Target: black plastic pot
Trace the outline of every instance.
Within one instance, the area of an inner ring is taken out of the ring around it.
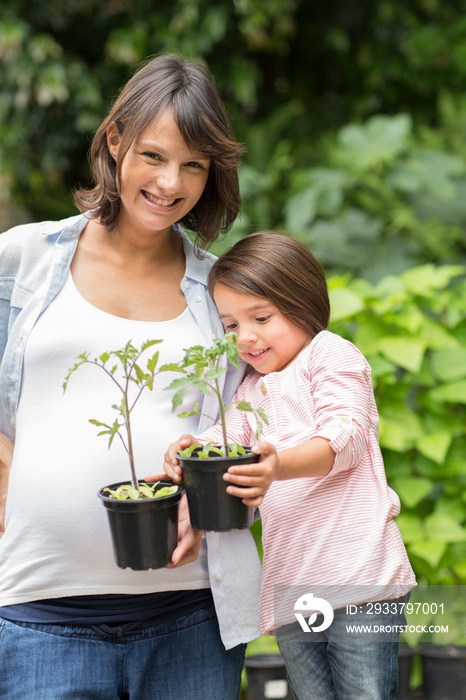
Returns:
[[[421,656],[423,679],[423,689],[426,700],[466,700],[466,646],[425,644],[420,651]]]
[[[396,694],[396,700],[409,700],[411,697],[410,684],[410,680],[413,663],[413,659],[415,652],[413,648],[404,643],[400,643],[398,657],[398,688]]]
[[[155,569],[164,567],[171,559],[172,554],[177,545],[178,537],[178,509],[183,487],[179,487],[178,491],[173,494],[152,499],[130,500],[119,500],[104,494],[102,488],[98,493],[107,511],[112,536],[115,559],[118,567],[139,570]],[[120,482],[103,488],[115,489],[126,482]],[[172,482],[160,482],[160,486],[172,486]]]
[[[222,479],[223,475],[229,467],[235,464],[245,464],[257,462],[260,456],[250,452],[236,457],[221,457],[197,458],[195,449],[192,456],[188,458],[177,455],[180,464],[183,469],[183,481],[187,496],[191,525],[198,530],[209,531],[227,531],[233,529],[243,529],[248,527],[248,507],[242,503],[241,498],[228,494],[225,489],[229,484]]]
[[[287,681],[286,669],[284,660],[282,656],[278,654],[263,654],[247,656],[245,660],[246,675],[247,681],[247,691],[246,696],[247,700],[265,700],[271,698],[288,700],[292,700],[292,693]]]

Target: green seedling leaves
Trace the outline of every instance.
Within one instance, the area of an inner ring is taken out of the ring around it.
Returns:
[[[137,490],[132,484],[122,484],[116,489],[104,488],[102,493],[107,493],[113,498],[120,500],[139,500],[142,496],[149,499],[159,498],[170,495],[177,492],[179,488],[177,485],[159,487],[160,482],[158,481],[150,485],[144,482],[139,483]]]
[[[228,362],[239,369],[239,356],[241,352],[237,345],[237,339],[235,333],[231,333],[222,338],[216,338],[212,346],[206,347],[196,345],[185,350],[185,356],[180,364],[176,367],[176,371],[182,372],[186,375],[174,380],[166,389],[177,390],[172,400],[172,410],[175,411],[182,403],[188,387],[192,386],[206,395],[214,394],[218,400],[219,420],[222,427],[223,441],[223,453],[231,455],[236,449],[228,441],[227,421],[226,417],[229,409],[235,406],[237,410],[250,412],[254,414],[257,420],[255,435],[258,440],[263,428],[263,424],[268,424],[267,416],[262,409],[253,407],[249,402],[239,401],[225,406],[222,396],[222,388],[218,380],[226,374]],[[198,403],[193,410],[180,413],[178,417],[184,417],[201,414]],[[198,456],[209,456],[203,450]],[[184,449],[180,454],[188,456]],[[191,368],[190,372],[186,374],[186,368]]]
[[[90,364],[100,368],[111,381],[116,385],[121,395],[121,403],[112,405],[112,409],[116,411],[118,416],[112,425],[100,421],[96,419],[91,419],[90,423],[105,430],[99,431],[98,436],[107,435],[109,439],[109,449],[116,435],[120,438],[129,459],[132,479],[133,493],[140,493],[135,469],[131,425],[131,415],[141,395],[144,390],[152,391],[155,377],[163,371],[183,371],[176,363],[164,365],[157,370],[159,355],[158,351],[147,360],[145,367],[141,366],[140,359],[143,353],[149,348],[163,341],[155,339],[145,341],[140,348],[136,348],[130,340],[120,349],[102,352],[99,356],[92,359],[89,352],[84,352],[79,355],[65,378],[62,390],[66,391],[71,375],[84,364]],[[109,371],[105,365],[113,357],[117,361]],[[130,397],[130,387],[136,385],[138,390],[135,396]],[[117,378],[117,368],[121,370],[120,374],[122,378]]]
[[[236,443],[228,443],[227,447],[228,449],[228,456],[225,446],[217,446],[210,443],[203,445],[199,443],[193,443],[192,445],[179,451],[178,453],[181,457],[188,458],[192,457],[194,451],[198,449],[197,457],[202,458],[207,458],[216,455],[223,457],[227,456],[234,457],[241,455],[246,455],[245,447]]]

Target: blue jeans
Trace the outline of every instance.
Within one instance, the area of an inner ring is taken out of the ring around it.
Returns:
[[[61,625],[14,623],[0,618],[0,697],[5,700],[119,700],[235,700],[239,697],[245,645],[241,644],[229,651],[225,650],[220,638],[215,610],[212,606],[174,620],[147,628],[137,634],[130,634],[116,640],[106,638],[90,629]]]
[[[335,610],[333,623],[324,631],[305,634],[298,623],[279,628],[277,632],[277,640],[280,651],[285,660],[289,684],[295,700],[394,700],[398,682],[398,643],[399,631],[386,634],[348,633],[346,625],[369,625],[393,629],[407,623],[403,612],[382,612],[368,616],[367,607],[362,606],[361,611],[348,616],[345,609]],[[404,602],[408,599],[408,595],[388,603]],[[323,619],[320,615],[315,622],[316,627]]]

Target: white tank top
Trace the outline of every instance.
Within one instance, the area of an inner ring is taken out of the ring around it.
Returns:
[[[89,364],[80,367],[70,378],[67,390],[63,393],[64,378],[80,353],[89,351],[92,357],[120,348],[129,340],[137,347],[149,339],[163,339],[162,343],[147,349],[139,362],[144,367],[144,358],[160,352],[159,364],[180,361],[185,347],[205,342],[188,307],[177,318],[163,322],[140,322],[113,316],[91,305],[77,291],[70,274],[63,288],[35,325],[26,348],[22,389],[17,418],[17,434],[7,502],[6,531],[0,542],[0,605],[64,596],[119,593],[141,593],[209,587],[205,546],[196,562],[179,568],[136,572],[115,565],[106,512],[96,494],[104,484],[130,479],[129,459],[117,435],[109,450],[107,436],[97,436],[98,431],[89,418],[112,424],[117,414],[110,406],[121,401],[121,394],[103,370]],[[179,374],[166,371],[156,378],[153,391],[144,391],[133,413],[132,422],[136,471],[139,478],[162,471],[163,456],[170,443],[186,432],[197,433],[197,417],[181,419],[170,409],[173,392],[163,389]],[[191,390],[176,413],[191,409],[200,396]]]

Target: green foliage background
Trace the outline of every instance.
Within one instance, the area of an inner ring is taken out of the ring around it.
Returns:
[[[212,252],[220,253],[249,231],[281,228],[307,244],[328,269],[333,305],[332,328],[355,342],[371,361],[381,421],[381,441],[389,479],[401,497],[402,511],[398,521],[419,579],[434,583],[466,583],[465,489],[466,303],[466,0],[328,0],[323,4],[304,0],[148,0],[66,0],[2,0],[0,18],[0,205],[10,197],[34,219],[57,218],[74,213],[70,192],[90,179],[86,155],[94,132],[121,85],[147,56],[171,50],[206,61],[225,100],[237,135],[248,147],[241,171],[243,214],[226,239],[216,243]]]

